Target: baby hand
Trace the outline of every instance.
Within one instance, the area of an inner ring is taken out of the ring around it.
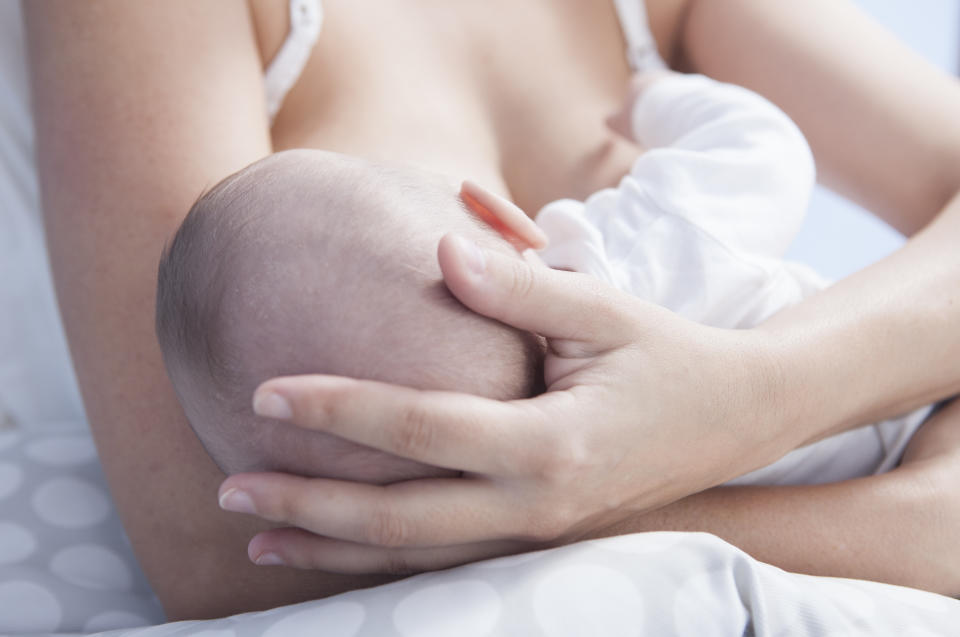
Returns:
[[[483,221],[496,231],[522,254],[530,250],[540,250],[547,246],[547,236],[529,216],[513,203],[471,181],[464,181],[461,187],[460,196],[465,205]]]
[[[633,129],[633,113],[635,105],[645,91],[656,82],[675,73],[667,69],[653,69],[633,74],[630,80],[627,96],[620,110],[608,117],[605,122],[611,130],[624,137],[633,141],[637,141],[637,137]]]

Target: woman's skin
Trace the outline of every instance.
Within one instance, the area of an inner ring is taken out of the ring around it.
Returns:
[[[638,338],[630,333],[644,304],[630,297],[601,299],[585,277],[562,282],[571,275],[553,272],[534,280],[517,260],[486,253],[486,283],[477,283],[451,237],[440,242],[440,261],[448,286],[468,307],[507,322],[552,336],[547,369],[553,392],[537,399],[504,404],[466,396],[417,391],[370,382],[315,375],[269,381],[257,391],[254,405],[264,413],[283,409],[271,396],[288,397],[294,422],[428,463],[468,469],[468,480],[410,482],[384,487],[267,474],[229,477],[220,490],[224,497],[243,488],[259,516],[319,532],[322,539],[292,528],[265,533],[251,543],[251,556],[264,564],[285,564],[345,572],[421,570],[578,539],[643,530],[705,530],[748,548],[753,555],[795,571],[869,578],[956,595],[956,561],[949,550],[960,518],[949,492],[960,476],[960,402],[940,409],[914,436],[901,467],[885,475],[824,486],[717,488],[645,514],[629,514],[635,502],[617,502],[617,488],[648,478],[656,494],[671,493],[677,479],[687,479],[700,467],[674,466],[679,457],[711,457],[691,445],[662,452],[656,434],[644,439],[643,418],[625,422],[621,414],[642,414],[643,390],[638,405],[609,404],[628,393],[613,391],[621,375],[634,380],[645,378],[636,361],[648,363],[653,356],[637,356],[665,339],[674,347],[691,339],[659,335]],[[723,437],[705,429],[697,443],[726,458]],[[546,465],[562,446],[557,441],[570,441],[591,453],[567,453],[563,461]],[[648,454],[641,478],[625,450],[644,447]],[[587,324],[597,330],[574,342],[562,330]],[[594,424],[571,432],[558,431],[565,423],[558,414],[573,411],[571,422]],[[607,413],[600,429],[596,416],[579,410],[603,402]],[[570,520],[557,515],[556,503],[573,508]],[[523,286],[523,296],[512,291],[516,280],[537,281]],[[555,375],[557,369],[574,364],[572,374]],[[610,434],[620,447],[597,438]],[[563,307],[567,312],[545,313],[548,307]],[[612,514],[622,520],[603,527]],[[580,524],[580,528],[556,528],[560,524]],[[692,374],[684,391],[699,380]],[[625,333],[627,348],[616,342]],[[603,400],[583,400],[598,393]],[[658,327],[647,321],[644,332]]]
[[[271,129],[263,107],[262,70],[286,33],[285,0],[188,2],[94,0],[84,3],[41,1],[25,3],[37,129],[37,151],[49,246],[59,301],[88,414],[115,501],[144,570],[171,619],[218,616],[308,599],[384,580],[255,566],[243,558],[247,541],[267,523],[221,512],[213,501],[222,476],[203,451],[182,415],[162,367],[152,328],[156,262],[163,244],[202,189],[272,151],[301,146],[408,161],[497,189],[531,212],[558,196],[579,197],[616,181],[637,151],[602,126],[624,97],[628,75],[614,12],[609,4],[542,0],[441,4],[424,0],[378,3],[378,15],[364,15],[364,3],[326,0],[327,21],[311,61]],[[665,448],[684,449],[682,470],[698,467],[664,497],[622,480],[610,495],[611,502],[640,498],[646,509],[707,486],[732,471],[754,467],[798,444],[960,391],[960,258],[955,248],[960,229],[960,206],[947,205],[960,187],[960,89],[842,1],[772,2],[765,0],[651,0],[648,4],[655,38],[671,65],[743,84],[771,98],[794,118],[811,141],[823,181],[911,235],[926,227],[894,256],[788,311],[746,337],[757,346],[740,355],[762,364],[742,369],[742,388],[705,373],[684,405],[664,403],[651,423]],[[889,474],[835,486],[707,491],[650,514],[619,520],[617,531],[652,528],[711,529],[771,563],[812,573],[869,577],[949,592],[960,591],[960,558],[951,534],[960,518],[954,452],[937,452],[955,431],[947,418],[926,425],[911,451],[913,462]],[[684,437],[692,430],[669,421],[680,407],[723,412],[713,426],[744,436],[736,457],[709,457]],[[541,276],[524,289],[488,282],[461,290],[485,314],[511,301],[519,317],[535,298],[573,298]],[[707,333],[684,325],[693,339],[683,347],[710,355],[689,365],[728,370],[731,352],[696,339]],[[661,313],[652,310],[620,328],[680,329]],[[602,404],[578,404],[573,413],[599,424],[615,421]],[[280,520],[308,511],[315,499],[285,497]],[[647,356],[651,377],[677,363],[676,356]],[[561,484],[570,477],[548,456],[540,459]],[[511,492],[503,491],[481,510],[494,513]],[[758,382],[754,375],[773,369],[778,383]],[[583,425],[569,416],[556,424],[571,430]],[[857,538],[846,551],[837,541],[844,536]],[[585,534],[610,532],[607,527],[579,528]],[[587,314],[583,305],[559,312]]]

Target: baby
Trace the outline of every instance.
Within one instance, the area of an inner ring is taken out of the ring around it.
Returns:
[[[436,261],[436,243],[444,233],[457,230],[488,249],[518,254],[510,242],[487,222],[503,227],[510,213],[508,204],[490,198],[492,217],[478,218],[443,179],[408,168],[369,163],[321,151],[293,151],[271,156],[226,179],[195,204],[163,256],[159,273],[156,328],[169,374],[190,422],[211,456],[225,472],[270,470],[381,483],[450,472],[397,458],[326,435],[254,416],[249,403],[254,387],[271,376],[315,372],[374,379],[422,388],[456,390],[502,399],[528,397],[540,390],[542,345],[536,337],[468,312],[445,290]],[[584,272],[697,321],[720,327],[749,327],[826,285],[810,269],[778,260],[801,223],[814,179],[813,159],[801,133],[781,111],[754,93],[702,77],[658,71],[636,78],[629,102],[613,125],[647,149],[618,187],[600,191],[584,202],[564,200],[545,206],[536,219],[550,241],[542,256],[549,266]],[[926,411],[902,419],[856,430],[815,443],[734,482],[774,484],[832,481],[892,468]]]
[[[462,391],[498,399],[526,398],[540,390],[542,346],[538,338],[468,311],[445,289],[436,258],[436,245],[443,234],[455,230],[489,249],[517,253],[510,243],[466,210],[457,191],[441,178],[409,168],[370,163],[332,153],[303,150],[275,154],[224,180],[195,204],[163,255],[158,276],[157,331],[168,372],[188,419],[211,457],[227,473],[267,470],[380,483],[451,473],[376,451],[335,437],[254,416],[249,400],[257,384],[275,375],[317,372],[367,378],[422,388]]]

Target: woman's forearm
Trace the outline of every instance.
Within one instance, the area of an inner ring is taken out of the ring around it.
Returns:
[[[960,188],[960,83],[918,56],[848,0],[812,0],[800,3],[735,0],[721,3],[691,0],[682,32],[682,58],[688,68],[753,89],[771,99],[794,119],[811,143],[821,181],[874,212],[913,239],[901,251],[773,318],[756,333],[772,342],[780,385],[772,399],[771,427],[784,424],[783,439],[798,445],[855,425],[881,419],[960,391],[960,304],[957,299],[960,288],[960,203],[950,201]]]
[[[629,519],[598,533],[596,537],[647,531],[696,531],[713,533],[758,559],[789,571],[814,575],[867,579],[952,595],[960,593],[956,544],[952,531],[960,522],[960,515],[943,507],[945,491],[920,470],[898,470],[888,474],[827,485],[776,487],[720,487],[697,494],[652,512]]]
[[[799,304],[780,312],[757,330],[773,341],[781,374],[779,403],[783,409],[783,425],[803,436],[803,443],[858,425],[882,420],[960,392],[960,250],[960,198],[953,200],[937,218],[896,253]]]
[[[889,473],[831,484],[808,486],[759,486],[719,487],[696,494],[654,511],[635,516],[593,535],[597,537],[645,531],[697,531],[714,533],[758,559],[790,571],[818,575],[858,578],[914,587],[953,596],[960,594],[960,553],[956,541],[956,530],[960,525],[960,499],[954,494],[960,477],[960,402],[954,401],[933,414],[914,435],[899,467]]]
[[[693,70],[755,90],[782,108],[800,127],[813,149],[821,182],[873,212],[905,234],[912,235],[930,222],[960,188],[960,82],[920,57],[850,0],[807,0],[803,2],[769,2],[765,0],[690,0],[681,40],[684,63]]]

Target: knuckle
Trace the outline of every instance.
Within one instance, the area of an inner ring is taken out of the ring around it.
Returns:
[[[301,489],[284,489],[277,498],[271,499],[273,503],[272,505],[275,515],[272,519],[291,523],[295,523],[299,526],[305,525],[304,517],[302,513],[305,500]]]
[[[626,315],[624,303],[624,299],[606,289],[595,289],[590,315],[587,319],[590,325],[596,330],[598,326],[605,331],[615,327],[632,323],[623,319]]]
[[[553,445],[546,445],[538,450],[530,463],[533,476],[540,483],[548,485],[552,485],[557,482],[559,467],[556,454],[547,449]]]
[[[595,311],[599,320],[606,324],[619,323],[624,314],[622,304],[609,293],[602,293],[598,295]]]
[[[407,522],[388,507],[381,506],[372,514],[365,531],[366,543],[386,547],[400,547],[405,545],[410,537],[410,529]]]
[[[551,438],[537,450],[536,458],[533,463],[535,477],[545,485],[553,489],[562,489],[582,474],[588,463],[586,449],[578,438],[568,436],[556,436]]]
[[[327,426],[335,424],[341,420],[345,405],[343,391],[311,391],[301,398],[302,403],[298,405],[302,411],[302,418]]]
[[[528,265],[521,263],[516,263],[511,269],[509,285],[509,291],[512,298],[520,300],[529,297],[532,293],[535,285],[535,281],[533,271]]]
[[[578,335],[580,339],[591,342],[597,340],[605,342],[614,334],[619,334],[625,326],[631,323],[630,315],[625,309],[628,299],[624,299],[616,290],[611,290],[597,280],[585,276],[577,279],[576,285],[578,302],[577,309],[569,313],[568,320],[571,332]]]
[[[428,412],[419,402],[412,402],[403,408],[397,425],[393,430],[393,446],[395,451],[402,456],[410,456],[427,451],[432,448],[434,434]]]
[[[272,521],[287,521],[293,508],[290,502],[290,494],[285,490],[280,490],[277,494],[269,498],[265,498],[266,503],[257,508],[258,514]]]

